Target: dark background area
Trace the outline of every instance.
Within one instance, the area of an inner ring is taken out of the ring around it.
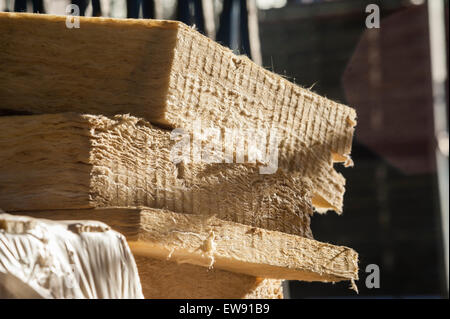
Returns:
[[[293,2],[280,9],[264,11],[260,16],[260,31],[263,60],[265,66],[305,87],[312,87],[315,92],[356,108],[359,117],[352,154],[356,166],[340,170],[347,180],[343,214],[339,216],[332,212],[325,215],[316,214],[312,220],[312,229],[316,240],[353,247],[360,254],[359,296],[349,289],[348,283],[335,284],[290,282],[290,298],[339,297],[422,297],[439,298],[447,294],[443,253],[439,193],[435,166],[429,50],[428,25],[426,5],[414,5],[407,1],[352,1],[319,2],[306,5]],[[381,28],[368,30],[365,26],[365,6],[371,3],[379,4],[381,11]],[[365,287],[366,267],[369,263],[379,265],[381,274],[380,289],[369,289]],[[376,40],[366,45],[360,45],[369,32],[377,33]],[[358,61],[354,56],[366,57],[366,61]],[[373,118],[378,115],[383,119],[374,123]],[[379,81],[370,81],[372,72]],[[371,56],[377,50],[378,58]]]

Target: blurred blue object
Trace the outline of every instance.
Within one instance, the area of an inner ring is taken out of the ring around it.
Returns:
[[[27,0],[16,0],[14,4],[14,11],[17,12],[26,12],[27,10]],[[31,0],[33,7],[33,12],[36,13],[45,13],[43,2],[43,0]]]
[[[80,15],[83,16],[85,15],[86,9],[88,5],[88,0],[72,0],[71,3],[77,5],[80,9]],[[97,16],[97,17],[102,15],[101,11],[100,0],[92,0],[92,16]]]
[[[201,33],[205,34],[205,22],[203,10],[202,0],[179,0],[177,6],[177,20],[181,21],[188,25],[195,25],[196,29]]]
[[[154,18],[155,14],[155,5],[153,0],[128,0],[126,1],[127,5],[127,18],[132,18],[136,19],[139,18],[139,14],[141,6],[142,6],[142,14],[143,18],[148,19]]]
[[[251,57],[250,45],[249,40],[248,18],[247,1],[245,0],[224,0],[222,13],[220,17],[220,23],[216,39],[219,42],[228,47],[238,54],[245,54]]]

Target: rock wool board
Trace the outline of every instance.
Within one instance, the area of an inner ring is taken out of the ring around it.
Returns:
[[[120,234],[110,229],[106,224],[92,221],[62,221],[58,222],[21,216],[14,216],[0,212],[0,298],[143,298],[142,290],[136,264],[124,237]]]
[[[310,193],[310,183],[296,174],[287,174],[280,172],[273,174],[260,174],[257,165],[232,163],[228,164],[175,164],[170,157],[173,142],[169,132],[152,126],[146,121],[130,116],[118,116],[111,118],[103,116],[66,113],[58,114],[0,117],[0,189],[0,206],[7,212],[15,211],[69,209],[104,207],[135,207],[142,206],[168,209],[175,212],[214,215],[223,219],[312,238],[310,227],[310,216],[313,212]]]
[[[264,278],[309,281],[335,282],[345,280],[352,281],[358,279],[358,254],[351,248],[333,245],[298,236],[222,220],[215,217],[192,214],[181,214],[164,210],[147,208],[132,209],[109,208],[111,209],[72,210],[40,212],[20,212],[20,214],[56,219],[90,218],[108,222],[111,227],[123,233],[126,237],[134,255],[190,264],[244,274],[255,277]]]
[[[187,264],[179,264],[174,262],[146,257],[136,256],[135,259],[138,267],[145,298],[156,299],[283,299],[282,281],[275,279],[265,279],[226,271],[217,269],[210,269],[199,266]]]
[[[9,13],[0,13],[0,60],[2,64],[0,75],[0,108],[23,112],[56,113],[67,111],[92,114],[131,114],[170,128],[191,128],[200,125],[204,127],[237,128],[264,131],[271,137],[278,137],[279,168],[297,171],[311,178],[316,190],[321,190],[314,198],[315,204],[327,203],[318,210],[332,209],[341,212],[344,178],[333,169],[333,162],[342,162],[351,166],[350,154],[356,114],[353,109],[320,96],[258,66],[244,56],[239,56],[180,22],[151,20],[126,20],[103,18],[80,18],[80,28],[66,28],[66,17],[58,16]]]

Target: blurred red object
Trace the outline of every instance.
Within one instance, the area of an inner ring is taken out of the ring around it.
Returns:
[[[408,8],[382,19],[380,29],[369,29],[365,30],[343,75],[342,81],[348,104],[357,109],[358,121],[356,137],[360,142],[385,159],[392,165],[407,174],[416,174],[433,172],[435,168],[434,150],[435,146],[433,115],[433,106],[427,9],[425,4]]]

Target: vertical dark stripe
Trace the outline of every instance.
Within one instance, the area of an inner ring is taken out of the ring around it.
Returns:
[[[100,0],[92,0],[92,16],[97,17],[101,16],[102,15],[101,11],[101,7]]]
[[[188,25],[192,25],[192,23],[190,11],[190,0],[178,0],[177,3],[177,20],[182,22]]]
[[[86,9],[87,5],[86,0],[72,0],[71,2],[79,7],[80,12],[80,16],[84,16],[85,14]]]
[[[128,0],[126,1],[127,5],[127,18],[132,18],[137,19],[139,16],[139,4],[141,3],[137,0]]]
[[[203,9],[202,0],[193,0],[194,10],[194,15],[195,23],[197,30],[203,34],[205,34],[205,22]]]
[[[232,4],[233,0],[224,0],[223,4],[223,8],[222,12],[220,16],[220,22],[218,31],[216,36],[216,40],[222,44],[229,47],[230,45],[230,33],[231,27],[230,29],[231,12]]]
[[[43,0],[33,0],[33,12],[36,13],[45,13],[44,4],[43,5]]]
[[[179,0],[177,6],[177,20],[182,22],[188,25],[195,25],[197,30],[205,35],[205,21],[204,17],[202,1],[200,0]]]
[[[220,19],[220,24],[216,39],[222,44],[227,46],[236,53],[245,54],[251,57],[248,24],[248,15],[247,0],[225,0],[224,3]]]
[[[148,19],[153,19],[155,16],[155,5],[154,0],[142,0],[142,4],[143,18]]]
[[[248,55],[251,58],[250,42],[249,37],[248,13],[247,2],[246,0],[245,0],[240,0],[240,35],[241,45],[242,48],[240,53]]]
[[[25,0],[16,0],[14,4],[14,11],[17,12],[26,12],[27,10],[27,1]]]

